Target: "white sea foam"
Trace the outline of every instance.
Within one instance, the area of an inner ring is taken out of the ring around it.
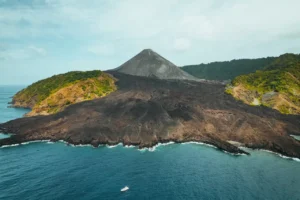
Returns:
[[[149,152],[154,152],[158,146],[156,145],[147,149]]]
[[[138,149],[138,151],[144,152],[148,149],[146,148],[140,148],[142,149]]]
[[[81,144],[77,145],[74,146],[78,147],[92,147],[92,145],[90,144]]]
[[[158,143],[157,146],[164,146],[174,144],[176,142],[171,141],[170,142],[164,143]]]
[[[35,141],[31,141],[20,143],[21,144],[4,145],[0,147],[0,148],[4,148],[13,147],[21,145],[26,145],[32,143],[45,142],[48,144],[52,144],[56,143],[49,140],[33,140]],[[170,145],[176,143],[172,141],[169,142],[165,143],[159,143],[156,145],[152,147],[148,148],[147,147],[140,149],[138,149],[139,151],[144,152],[146,151],[153,152],[160,146],[165,146]],[[282,158],[287,159],[293,160],[299,162],[300,162],[300,159],[298,158],[285,156],[281,154],[269,150],[261,149],[257,149],[258,151],[262,151],[274,154]],[[189,142],[179,143],[183,145],[188,144],[195,144],[207,146],[215,148],[217,148],[217,147],[210,144],[208,144],[201,142],[191,141]],[[70,145],[70,146],[75,147],[95,147],[89,144],[81,144],[77,145],[71,144],[63,140],[59,140],[58,142],[59,142]],[[115,145],[105,145],[106,147],[111,148],[112,148],[123,145],[123,143],[119,143]],[[233,155],[245,155],[247,154],[239,153],[231,153],[224,150],[222,151],[225,153],[227,153]],[[131,145],[125,145],[124,148],[134,148],[137,146]],[[242,149],[249,150],[253,150],[253,149],[245,147],[239,147]],[[99,143],[98,147],[103,146],[105,146],[100,144]]]
[[[156,148],[156,145],[152,147],[147,148],[149,147],[145,147],[140,149],[137,149],[142,152],[149,151],[150,152],[154,152]]]
[[[18,146],[21,144],[13,144],[11,145],[4,145],[0,147],[1,148],[5,148]]]
[[[122,143],[119,143],[115,145],[105,145],[109,148],[114,148],[118,146],[122,145]]]
[[[294,161],[299,162],[300,162],[300,159],[298,158],[292,158]]]
[[[201,142],[189,141],[191,142],[186,142],[181,144],[195,144],[202,145],[210,147],[217,149],[217,147],[213,145]],[[233,153],[223,150],[222,149],[223,152],[228,154],[236,156],[242,155],[246,155],[248,154],[240,153]]]
[[[261,149],[259,150],[274,154],[282,158],[287,159],[293,160],[299,162],[300,162],[300,159],[298,158],[286,156],[272,151],[268,150]]]
[[[31,142],[25,142],[21,143],[21,145],[26,145],[30,143]]]
[[[282,158],[292,160],[299,162],[300,162],[300,159],[298,158],[286,156],[279,153],[264,149],[253,149],[245,147],[241,147],[241,149],[243,149],[255,151],[261,151],[269,153],[274,154]]]
[[[133,145],[126,145],[123,147],[128,148],[135,148],[135,146]]]
[[[152,147],[146,147],[138,150],[144,152],[145,151],[154,152],[157,148],[161,146],[165,146],[170,145],[176,143],[172,141],[165,143],[159,143],[155,145]]]
[[[27,145],[33,143],[40,143],[47,142],[47,143],[51,141],[49,140],[32,140],[34,141],[29,141],[16,144],[8,145],[4,145],[0,147],[1,148],[12,147],[22,145]]]
[[[207,146],[214,148],[218,148],[216,146],[209,144],[201,142],[192,141],[188,142],[185,142],[180,144],[195,144]]]
[[[51,140],[33,140],[35,141],[22,142],[21,145],[25,145],[33,143],[39,143],[48,142]]]
[[[90,144],[78,144],[74,145],[76,144],[66,143],[68,146],[75,147],[94,147]]]
[[[94,147],[92,145],[88,144],[78,144],[74,145],[76,144],[66,143],[68,145],[72,147]]]

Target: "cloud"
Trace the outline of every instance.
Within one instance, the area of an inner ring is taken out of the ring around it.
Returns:
[[[26,50],[22,49],[15,49],[13,50],[7,50],[0,52],[0,57],[3,59],[7,60],[11,59],[13,60],[26,59],[30,57],[30,56]]]
[[[1,59],[10,60],[22,60],[31,58],[35,58],[37,56],[45,56],[47,53],[45,49],[37,47],[33,45],[30,45],[30,46],[23,48],[5,48],[7,49],[0,48],[0,57]]]
[[[35,53],[43,56],[47,54],[47,51],[45,49],[37,47],[33,45],[31,45],[27,48],[33,51]]]
[[[38,70],[42,62],[50,66],[59,66],[75,58],[80,58],[83,64],[97,66],[100,62],[103,70],[117,66],[145,48],[152,48],[178,65],[182,65],[223,60],[230,60],[236,58],[249,58],[279,55],[291,50],[296,53],[300,53],[299,39],[300,27],[299,0],[242,0],[184,0],[124,0],[120,1],[116,0],[21,0],[0,0],[0,43],[6,43],[5,50],[0,51],[0,58],[5,59],[1,67],[5,65],[7,69],[12,66],[16,67],[31,66],[32,73]],[[64,65],[63,70],[79,69],[81,64],[72,61],[68,66]],[[49,71],[41,73],[57,73],[56,69],[49,67]],[[46,55],[51,53],[51,57]]]
[[[300,31],[298,32],[293,32],[287,33],[280,35],[280,37],[279,38],[291,40],[295,40],[300,39]]]
[[[255,0],[241,1],[231,0],[221,3],[215,0],[205,0],[201,1],[193,0],[182,1],[176,0],[154,0],[150,1],[142,0],[104,1],[98,1],[88,0],[84,1],[74,0],[29,0],[21,1],[14,0],[10,1],[4,1],[0,7],[0,26],[3,27],[0,37],[23,37],[27,36],[34,37],[60,35],[78,37],[80,36],[107,37],[120,40],[136,39],[148,39],[168,36],[193,38],[196,40],[242,40],[251,36],[255,36],[257,40],[265,39],[275,35],[282,34],[290,31],[295,32],[300,31],[300,16],[297,9],[300,5],[299,0],[290,0],[288,3],[281,0],[264,0],[266,1]]]
[[[190,49],[191,45],[191,44],[190,40],[189,40],[185,38],[177,38],[179,39],[175,39],[174,44],[174,49],[177,51],[186,51]]]
[[[19,7],[25,7],[23,6],[32,7],[45,6],[47,1],[48,0],[0,0],[0,7],[14,8]]]
[[[216,28],[213,23],[212,23],[208,17],[199,15],[194,15],[196,16],[185,16],[180,20],[179,25],[177,29],[177,31],[179,34],[200,39],[209,39],[213,37],[217,34],[216,32]]]
[[[113,45],[96,45],[88,47],[88,52],[89,52],[95,55],[100,56],[110,56],[114,55],[115,52],[114,47]]]

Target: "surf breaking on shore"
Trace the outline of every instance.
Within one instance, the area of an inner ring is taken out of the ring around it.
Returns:
[[[18,144],[6,145],[1,146],[0,148],[5,148],[14,147],[22,145],[26,145],[34,143],[46,143],[48,144],[63,143],[67,146],[76,147],[90,147],[94,148],[103,147],[111,148],[120,147],[118,146],[125,148],[135,148],[141,152],[155,152],[159,147],[166,146],[174,144],[178,144],[182,145],[193,144],[205,146],[210,147],[215,149],[219,149],[215,146],[210,144],[208,144],[201,142],[192,141],[180,143],[177,143],[172,141],[164,143],[159,143],[155,145],[152,147],[138,148],[137,146],[131,145],[124,145],[123,143],[119,143],[115,145],[107,145],[109,144],[104,145],[100,145],[97,147],[92,146],[94,145],[88,144],[76,144],[78,145],[71,144],[63,140],[60,140],[56,142],[49,140],[36,140],[32,141],[24,142]],[[253,149],[242,146],[240,142],[238,147],[245,150],[249,150],[256,151],[254,150],[267,152],[273,154],[274,154],[282,158],[292,160],[300,163],[300,159],[298,158],[285,156],[281,154],[267,150],[263,149]],[[224,150],[220,150],[225,153],[234,156],[238,156],[245,155],[247,154],[237,153],[231,153]],[[234,142],[236,141],[232,141],[230,142]]]

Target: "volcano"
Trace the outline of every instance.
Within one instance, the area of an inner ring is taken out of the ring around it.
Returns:
[[[0,139],[0,146],[18,144],[29,141],[44,140],[58,141],[63,140],[72,144],[90,144],[96,147],[102,144],[114,145],[120,143],[124,145],[135,145],[140,148],[151,147],[157,144],[172,141],[177,143],[188,142],[200,142],[210,144],[224,151],[234,153],[248,153],[243,149],[239,148],[240,145],[250,148],[266,149],[287,156],[300,158],[300,142],[289,135],[300,135],[300,116],[284,115],[275,110],[260,106],[251,106],[235,99],[230,95],[225,93],[225,85],[217,83],[213,84],[199,81],[193,81],[195,78],[183,72],[170,62],[151,50],[144,50],[115,70],[107,72],[114,78],[117,90],[104,97],[78,103],[68,106],[65,110],[46,116],[25,117],[0,124],[0,132],[14,134],[10,138]]]
[[[196,80],[198,79],[189,74],[183,71],[174,64],[150,49],[145,49],[131,59],[126,62],[116,69],[114,69],[118,72],[132,75],[136,76],[140,76],[151,77],[161,79],[175,79],[192,80]]]

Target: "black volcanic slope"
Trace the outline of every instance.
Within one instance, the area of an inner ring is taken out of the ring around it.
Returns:
[[[61,112],[53,115],[32,117],[17,119],[0,125],[0,131],[7,133],[13,133],[17,134],[9,138],[0,140],[0,146],[35,140],[48,139],[55,141],[64,140],[73,144],[91,144],[95,146],[102,144],[115,144],[121,142],[136,145],[140,147],[149,147],[161,142],[173,141],[177,142],[196,141],[212,144],[223,150],[235,153],[244,152],[226,141],[230,140],[241,142],[247,147],[267,149],[285,155],[300,158],[300,142],[289,136],[289,134],[300,135],[300,116],[283,115],[276,111],[265,107],[255,107],[243,104],[223,92],[225,86],[218,84],[213,84],[190,81],[164,80],[127,75],[112,70],[111,74],[118,79],[117,84],[118,90],[103,98],[93,100],[72,105]]]
[[[155,77],[153,78],[164,79],[179,79],[192,80],[196,80],[196,78],[189,74],[183,71],[174,64],[164,58],[155,52],[150,49],[145,49],[128,61],[116,69],[115,70],[122,73],[138,76]]]

